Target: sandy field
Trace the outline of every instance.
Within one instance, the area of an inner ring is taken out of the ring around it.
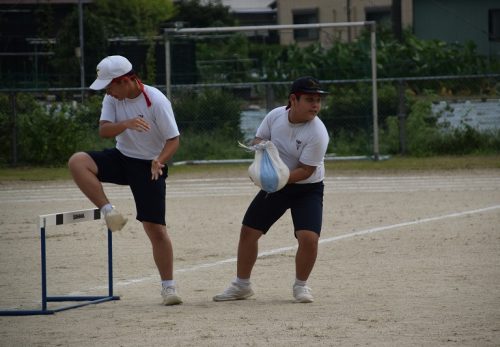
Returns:
[[[256,190],[245,174],[189,177],[176,175],[174,166],[167,188],[167,226],[174,244],[175,275],[184,304],[171,307],[161,306],[159,277],[153,262],[149,242],[135,216],[135,208],[128,187],[105,186],[112,203],[129,217],[129,222],[121,232],[113,234],[114,292],[121,300],[90,305],[49,315],[0,317],[0,346],[352,346],[500,346],[500,170],[387,173],[328,172],[325,182],[324,221],[318,260],[308,283],[313,291],[315,302],[310,304],[293,303],[292,290],[296,246],[289,214],[285,215],[260,242],[260,255],[252,275],[255,296],[245,301],[214,303],[211,297],[224,289],[235,275],[235,257],[241,219]],[[0,183],[0,309],[36,310],[41,308],[40,243],[37,221],[38,215],[93,208],[71,181]],[[48,295],[105,295],[107,291],[107,233],[101,220],[47,228]],[[69,303],[50,303],[48,308],[56,308]]]

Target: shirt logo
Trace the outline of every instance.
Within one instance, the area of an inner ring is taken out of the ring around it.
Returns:
[[[302,145],[302,141],[301,141],[297,139],[296,140],[296,148],[298,151],[301,145]]]

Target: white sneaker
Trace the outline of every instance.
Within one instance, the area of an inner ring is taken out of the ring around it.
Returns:
[[[112,210],[107,213],[105,213],[104,218],[106,222],[107,227],[113,232],[121,230],[127,222],[127,218],[126,218],[114,208]]]
[[[177,305],[182,303],[182,300],[176,291],[176,288],[172,286],[168,286],[170,287],[163,287],[161,293],[163,300],[163,304],[166,305]]]
[[[219,301],[223,301],[242,300],[251,297],[254,293],[250,285],[242,287],[235,284],[236,283],[231,283],[231,285],[221,293],[214,296],[213,300],[217,302]]]
[[[293,295],[295,299],[296,302],[301,303],[310,303],[314,301],[311,288],[310,288],[306,286],[302,286],[294,285],[293,288]]]

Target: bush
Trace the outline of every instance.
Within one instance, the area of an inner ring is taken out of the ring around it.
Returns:
[[[229,137],[222,132],[215,130],[216,131],[199,133],[193,132],[183,132],[180,137],[181,141],[180,147],[174,157],[174,161],[197,160],[210,160],[231,159],[252,158],[253,156],[238,146],[238,138]]]
[[[365,131],[350,132],[342,129],[338,130],[340,131],[334,132],[334,136],[331,136],[331,140],[329,146],[332,150],[337,156],[364,155],[368,155],[372,154],[373,150],[371,147],[372,141],[372,137]]]
[[[413,156],[419,157],[437,155],[454,155],[498,153],[500,150],[500,130],[482,132],[464,123],[460,128],[451,128],[446,124],[438,124],[437,121],[438,116],[434,115],[431,110],[432,97],[419,100],[413,101],[411,107],[411,111],[406,122],[407,146],[407,154]],[[391,154],[395,154],[399,152],[399,125],[397,117],[389,117],[386,121],[386,127],[381,133],[381,149]]]
[[[102,139],[98,136],[98,123],[101,97],[93,97],[83,104],[68,102],[47,103],[36,100],[32,94],[16,94],[17,150],[18,162],[30,165],[60,165],[65,163],[74,152],[85,150],[100,149],[106,147],[113,146],[113,141]],[[0,140],[2,145],[1,164],[7,164],[10,160],[13,126],[10,116],[11,112],[0,112],[0,123],[2,127],[0,134]],[[3,107],[9,100],[3,94],[0,98],[0,103]],[[3,110],[12,110],[12,105],[8,104]]]
[[[200,133],[206,132],[211,133],[216,131],[219,136],[237,139],[242,137],[240,126],[241,108],[242,102],[227,91],[210,89],[206,89],[198,93],[193,91],[182,94],[173,100],[173,107],[177,123],[181,132]]]
[[[366,83],[334,87],[330,89],[331,94],[325,99],[325,106],[321,112],[321,117],[326,127],[330,130],[337,131],[341,130],[355,133],[361,130],[368,133],[372,126],[372,116],[373,112],[372,97],[372,88],[370,84]],[[390,84],[382,84],[378,90],[378,103],[379,123],[383,124],[388,116],[397,114],[398,98],[396,88]]]

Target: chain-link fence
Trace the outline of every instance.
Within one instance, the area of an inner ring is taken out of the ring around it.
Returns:
[[[449,76],[417,78],[382,79],[378,81],[378,101],[380,153],[417,155],[436,154],[458,154],[482,151],[499,153],[500,149],[500,75],[483,75],[479,76]],[[56,165],[65,163],[72,152],[113,146],[113,141],[100,139],[97,134],[102,94],[76,88],[61,88],[57,89],[5,90],[0,91],[0,164],[25,164]],[[239,159],[248,155],[237,147],[237,142],[251,139],[265,114],[273,108],[287,103],[288,91],[292,81],[278,82],[182,84],[172,86],[171,101],[182,136],[181,148],[173,160]],[[329,154],[339,156],[371,156],[373,147],[373,131],[371,93],[371,81],[364,79],[349,80],[321,80],[323,87],[331,93],[323,99],[320,115],[331,136]],[[158,89],[165,90],[165,86],[159,85]]]

